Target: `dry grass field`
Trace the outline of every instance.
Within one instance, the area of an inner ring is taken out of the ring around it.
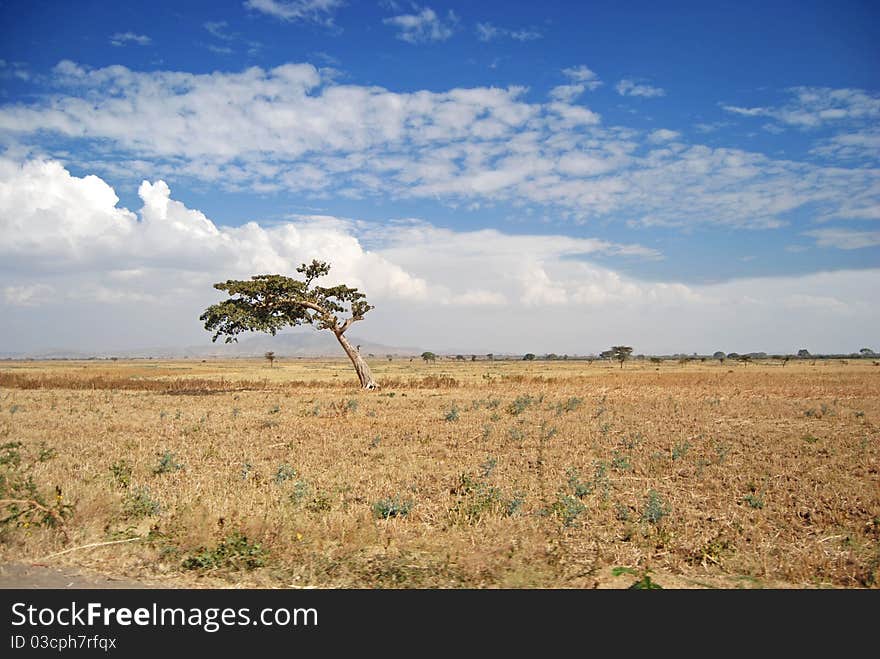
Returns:
[[[880,574],[880,369],[869,361],[744,364],[630,362],[623,368],[600,362],[422,362],[399,358],[369,360],[382,390],[362,393],[349,362],[279,359],[271,369],[265,361],[3,362],[0,366],[0,484],[3,497],[0,562],[23,561],[93,571],[170,587],[594,588],[660,585],[666,588],[724,587],[878,588]]]

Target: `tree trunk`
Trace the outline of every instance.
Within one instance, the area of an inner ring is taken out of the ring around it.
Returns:
[[[335,333],[340,344],[352,362],[356,371],[363,389],[371,390],[378,389],[379,385],[375,381],[367,363],[360,354],[341,333]]]

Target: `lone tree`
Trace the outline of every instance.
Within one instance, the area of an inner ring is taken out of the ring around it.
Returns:
[[[422,359],[426,362],[435,362],[437,358],[436,354],[430,351],[426,351],[421,354]]]
[[[251,331],[268,332],[273,335],[286,326],[313,325],[320,330],[327,329],[333,332],[343,349],[353,363],[362,387],[370,390],[379,388],[366,362],[343,335],[353,323],[361,320],[374,307],[366,302],[365,295],[354,288],[344,285],[325,287],[315,285],[315,280],[329,273],[330,265],[325,262],[314,260],[309,264],[303,264],[295,270],[303,275],[302,280],[276,275],[257,275],[248,280],[231,280],[215,284],[214,288],[229,293],[230,298],[207,308],[199,318],[205,322],[205,329],[214,332],[212,341],[224,335],[227,343],[236,341],[239,333]],[[348,318],[340,319],[339,314],[350,313]]]
[[[275,353],[272,351],[268,351],[264,354],[264,358],[269,362],[270,368],[273,366],[274,361],[275,357]]]
[[[613,346],[611,349],[613,359],[618,360],[622,368],[625,361],[630,358],[633,348],[628,346]]]

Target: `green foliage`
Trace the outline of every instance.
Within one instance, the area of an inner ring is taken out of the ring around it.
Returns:
[[[422,359],[426,362],[435,362],[438,356],[434,353],[429,351],[425,351],[420,355]]]
[[[648,574],[644,574],[641,579],[632,584],[628,589],[645,589],[649,590],[658,589],[664,589],[661,585],[653,581]]]
[[[660,523],[664,517],[668,515],[670,511],[658,493],[652,489],[648,493],[644,510],[642,514],[642,519],[647,522],[656,525]]]
[[[535,354],[531,353],[527,353],[523,356],[523,360],[528,361],[532,361],[536,358]]]
[[[190,570],[210,570],[214,569],[249,570],[264,566],[269,553],[258,543],[249,541],[247,537],[237,530],[228,536],[212,549],[202,547],[182,562],[182,568]]]
[[[54,496],[44,494],[45,487],[40,486],[35,479],[33,471],[35,465],[46,460],[45,456],[46,448],[44,443],[36,451],[32,451],[19,440],[0,445],[0,501],[0,528],[15,526],[20,527],[39,526],[52,528],[61,527],[62,533],[66,533],[63,528],[65,519],[73,514],[74,506],[64,500],[61,487],[54,486]]]
[[[541,399],[533,397],[530,395],[523,395],[518,397],[508,406],[507,411],[513,415],[518,415],[525,411],[530,406],[541,401]]]
[[[457,406],[453,403],[452,407],[446,414],[444,418],[448,422],[453,422],[459,420],[459,410]]]
[[[161,507],[159,503],[153,499],[149,487],[145,486],[140,486],[129,491],[123,499],[122,504],[122,513],[124,518],[129,519],[137,519],[150,516],[158,515],[161,511]]]
[[[313,260],[310,265],[304,263],[296,269],[304,278],[295,279],[279,275],[257,275],[248,280],[231,280],[215,284],[214,288],[228,293],[230,298],[207,308],[199,319],[205,322],[205,329],[213,332],[212,341],[224,335],[227,343],[237,340],[237,335],[243,332],[259,331],[273,334],[287,326],[313,325],[320,329],[330,329],[337,332],[344,331],[351,322],[363,319],[364,315],[374,307],[366,302],[365,295],[354,288],[343,285],[328,287],[314,285],[315,280],[328,274],[330,270],[329,263]],[[341,322],[338,314],[350,312],[350,319]]]
[[[121,459],[113,464],[110,468],[111,475],[113,476],[114,481],[119,487],[126,488],[130,487],[133,470],[132,466],[126,459]]]
[[[629,359],[633,351],[632,347],[620,345],[621,346],[613,346],[611,349],[611,355],[613,359],[620,362],[622,368],[624,361]]]
[[[570,495],[560,493],[549,511],[561,519],[565,527],[571,526],[578,517],[586,511],[586,506],[577,498]]]
[[[183,469],[184,465],[176,460],[175,454],[169,451],[166,451],[162,454],[156,454],[160,456],[158,464],[153,470],[153,474],[156,475],[177,471]]]
[[[684,457],[688,452],[692,445],[686,441],[677,444],[673,447],[671,452],[671,456],[674,461],[678,460]]]
[[[583,404],[583,399],[578,397],[570,397],[563,403],[557,403],[556,410],[557,415],[560,415],[566,412],[572,412],[578,409]]]
[[[382,499],[375,502],[372,507],[373,515],[379,519],[388,519],[394,517],[404,517],[408,515],[413,506],[413,501],[400,499],[395,497]]]
[[[749,493],[743,498],[743,502],[748,504],[751,508],[758,509],[762,509],[764,506],[764,502],[763,498],[759,494],[753,493]]]
[[[456,503],[449,511],[451,516],[454,521],[470,524],[477,523],[486,516],[494,514],[509,516],[517,514],[521,509],[525,501],[524,493],[516,491],[508,498],[501,489],[489,482],[498,462],[493,458],[488,458],[480,467],[480,474],[475,477],[469,474],[461,474],[457,485],[452,491],[457,497]]]
[[[622,455],[615,451],[612,458],[611,465],[612,468],[619,471],[627,471],[633,468],[631,464],[628,456]]]
[[[568,479],[568,485],[576,497],[583,498],[592,493],[594,487],[592,482],[581,482],[579,473],[576,468],[572,467],[567,470],[566,475]]]
[[[279,466],[274,477],[274,482],[279,485],[289,480],[296,478],[297,474],[294,468],[285,463],[280,465]]]

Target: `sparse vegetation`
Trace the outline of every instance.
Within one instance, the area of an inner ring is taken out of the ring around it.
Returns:
[[[378,361],[374,368],[383,396],[361,395],[346,362],[292,360],[270,370],[261,355],[241,361],[6,362],[0,369],[0,464],[4,499],[34,503],[3,503],[0,558],[31,561],[68,547],[136,536],[151,539],[66,556],[66,562],[176,585],[277,587],[293,584],[324,587],[573,587],[653,585],[692,587],[695,565],[701,583],[737,587],[749,579],[787,586],[877,587],[880,495],[870,470],[880,459],[874,424],[880,413],[872,359],[828,360],[813,368],[808,360],[754,359],[748,368],[695,359],[658,369],[649,359],[634,358],[623,368],[609,360],[499,358]],[[631,565],[633,572],[610,576],[616,565]]]

